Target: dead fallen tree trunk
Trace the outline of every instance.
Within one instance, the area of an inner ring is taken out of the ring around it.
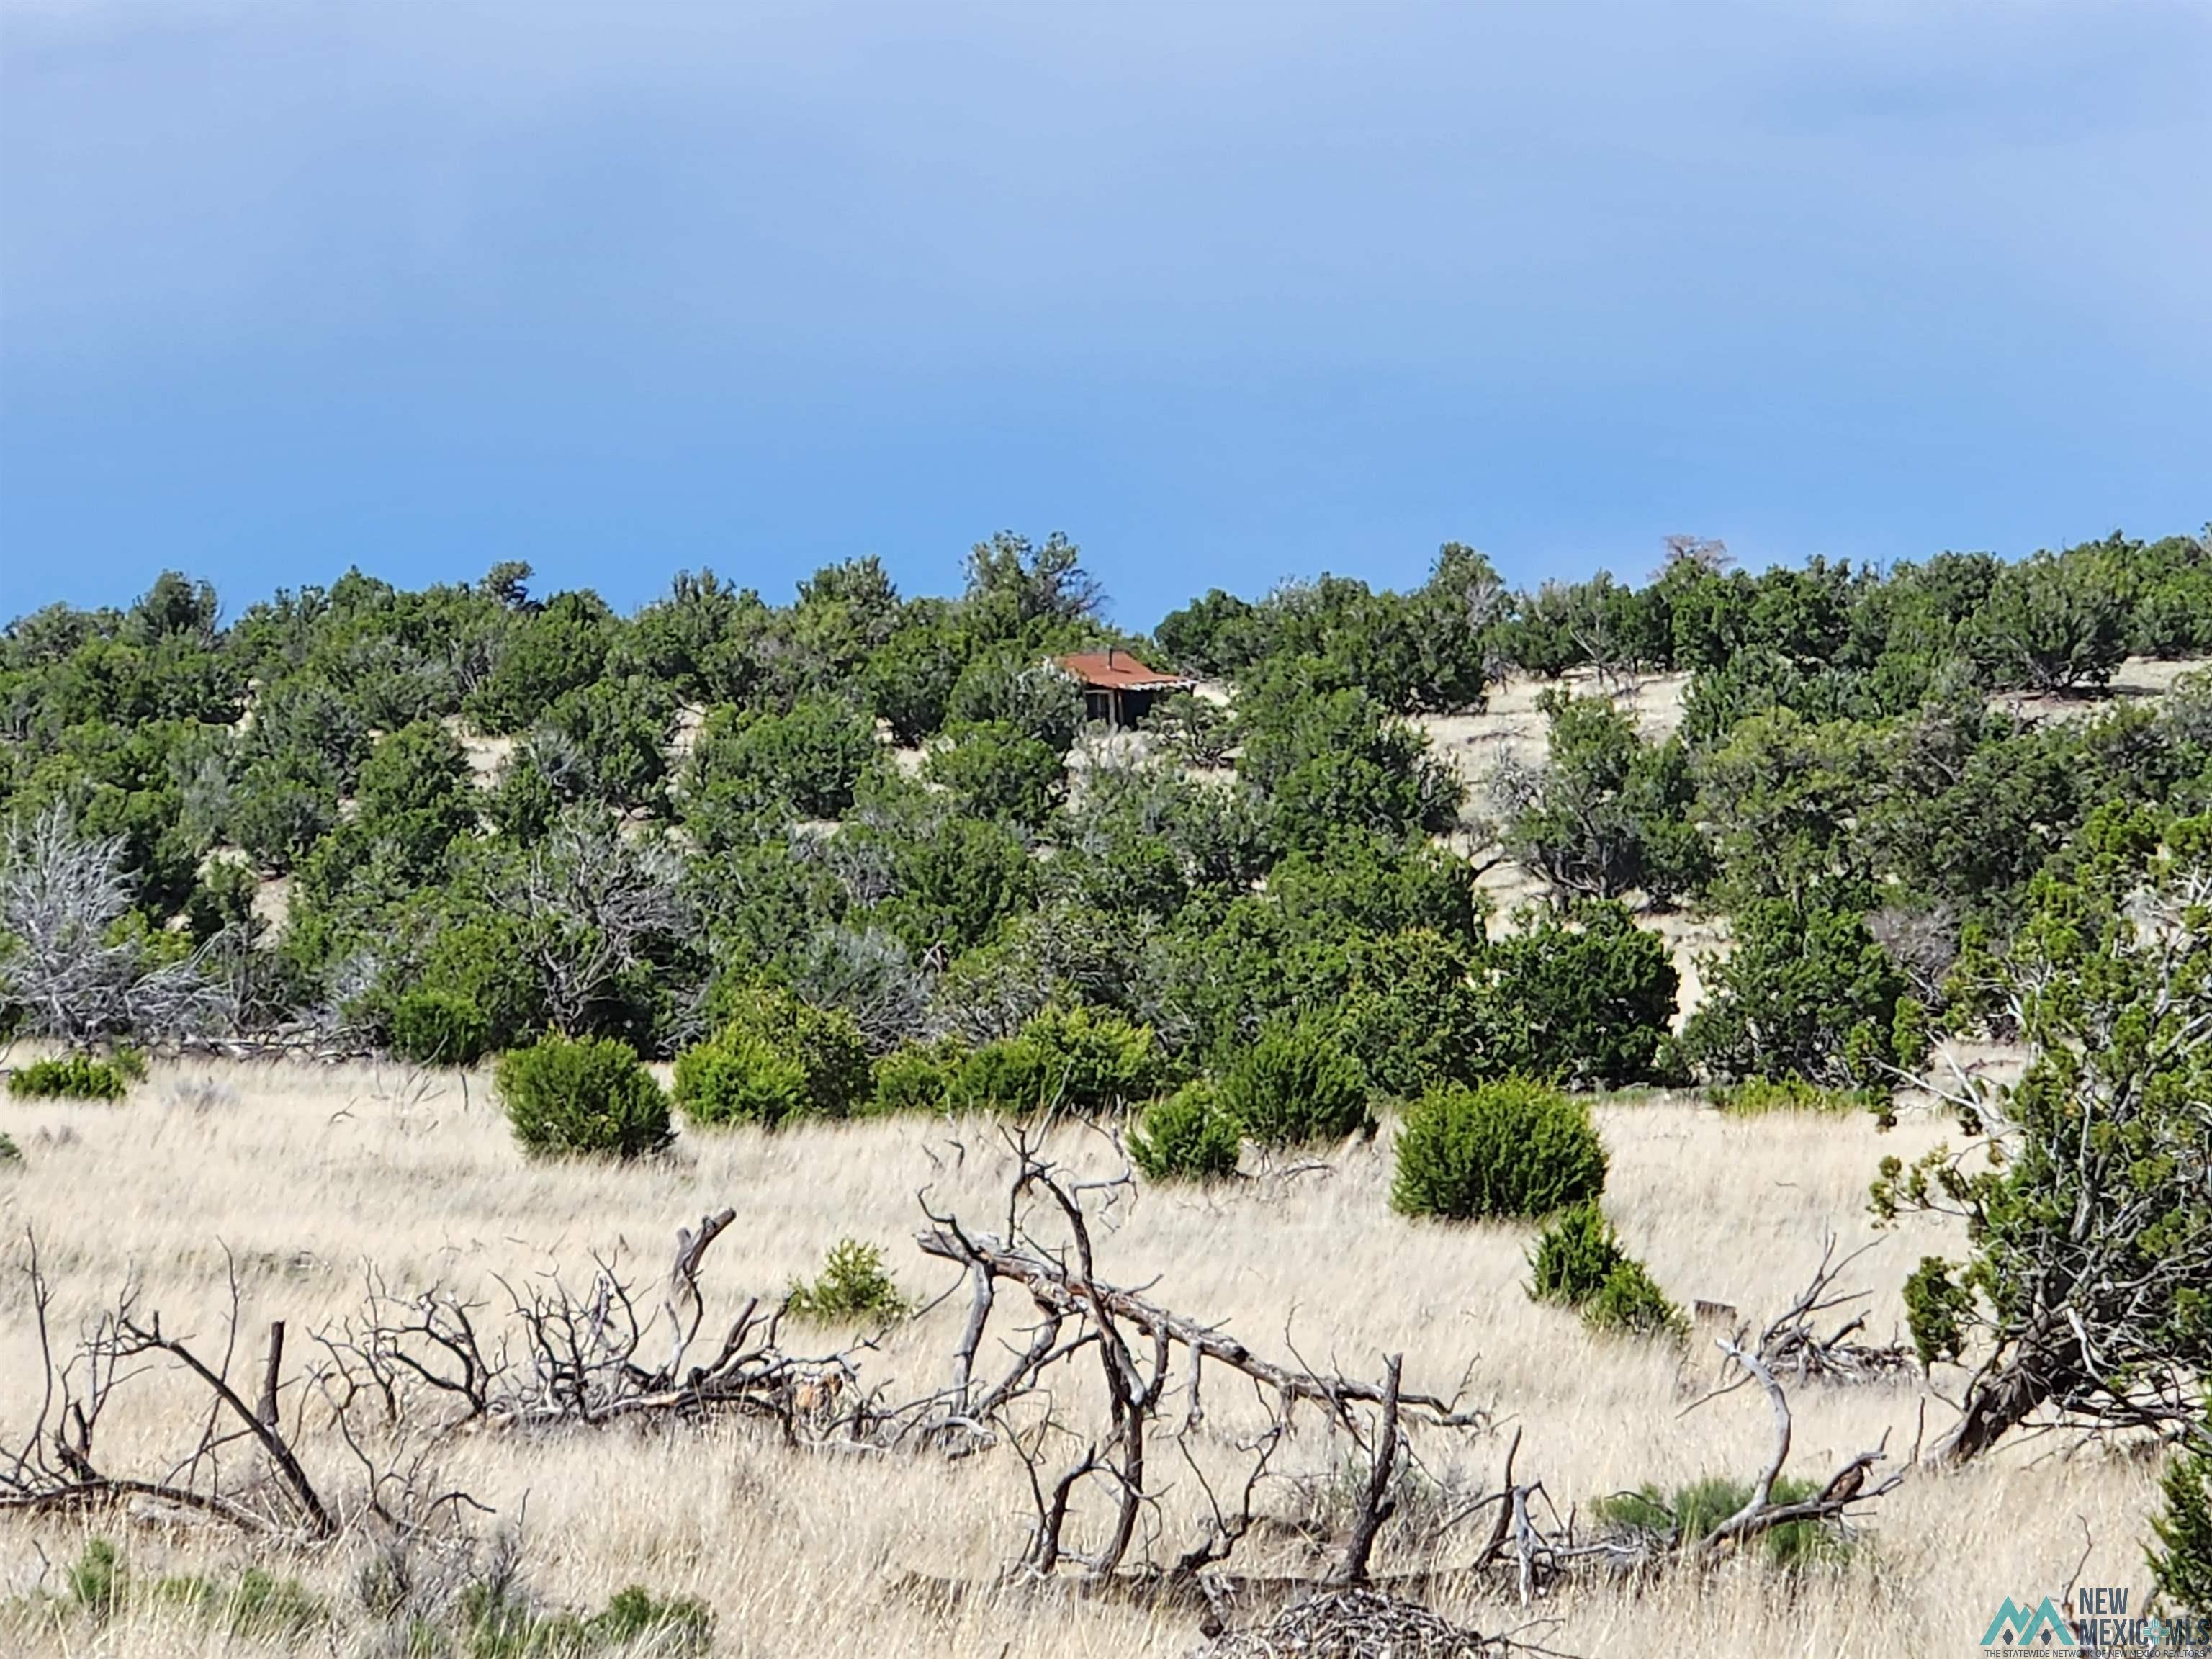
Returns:
[[[1034,1512],[1028,1547],[996,1583],[1042,1586],[1071,1565],[1083,1592],[1213,1607],[1226,1586],[1244,1580],[1219,1570],[1256,1522],[1257,1495],[1302,1407],[1316,1411],[1333,1437],[1348,1435],[1364,1462],[1358,1505],[1332,1571],[1262,1592],[1269,1600],[1370,1583],[1373,1554],[1396,1510],[1397,1481],[1411,1458],[1409,1431],[1486,1429],[1488,1415],[1455,1399],[1404,1387],[1401,1358],[1388,1358],[1380,1383],[1265,1358],[1225,1331],[1100,1277],[1093,1249],[1092,1222],[1133,1187],[1130,1176],[1084,1182],[1042,1160],[1026,1130],[1007,1135],[1016,1166],[1004,1233],[977,1232],[924,1205],[923,1253],[960,1267],[970,1294],[945,1391],[902,1409],[897,1433],[968,1456],[998,1449],[1024,1463]],[[1243,1461],[1241,1486],[1220,1488],[1193,1449],[1204,1419],[1200,1385],[1208,1371],[1234,1374],[1251,1385],[1267,1425],[1241,1441],[1203,1436],[1211,1457],[1230,1445]],[[1170,1547],[1159,1499],[1170,1484],[1157,1473],[1163,1455],[1178,1462],[1172,1483],[1202,1492],[1211,1512],[1182,1548]],[[1004,1344],[1011,1361],[994,1379],[979,1376],[978,1358],[1006,1289],[1035,1311],[1036,1322]],[[1103,1386],[1103,1422],[1073,1421],[1066,1367],[1094,1352]],[[908,1589],[932,1600],[964,1593],[958,1585],[913,1582]],[[1139,1521],[1148,1513],[1155,1518],[1138,1550]],[[1097,1541],[1086,1550],[1075,1539],[1085,1530]]]
[[[1065,1320],[1101,1316],[1127,1322],[1150,1338],[1185,1350],[1195,1362],[1210,1361],[1243,1374],[1269,1389],[1285,1403],[1312,1403],[1341,1421],[1352,1406],[1382,1406],[1385,1386],[1287,1366],[1264,1358],[1219,1328],[1174,1312],[1127,1290],[1096,1282],[1079,1282],[1066,1266],[1042,1252],[984,1234],[968,1235],[951,1221],[942,1222],[917,1234],[916,1242],[925,1254],[968,1267],[977,1283],[974,1308],[988,1316],[990,1288],[1001,1279],[1021,1285],[1048,1316]],[[1413,1391],[1399,1395],[1399,1411],[1440,1427],[1486,1427],[1488,1414],[1432,1394]],[[1017,1359],[1017,1372],[1032,1374],[1038,1366],[1026,1354]],[[981,1333],[981,1320],[971,1315],[971,1328]],[[956,1388],[965,1375],[956,1370]]]

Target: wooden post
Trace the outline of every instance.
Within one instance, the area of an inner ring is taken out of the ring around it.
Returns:
[[[257,1414],[263,1424],[273,1429],[279,1425],[280,1419],[278,1393],[285,1335],[285,1322],[271,1321],[265,1366],[264,1385]]]

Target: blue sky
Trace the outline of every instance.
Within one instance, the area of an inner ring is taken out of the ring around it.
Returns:
[[[951,590],[968,544],[999,528],[1072,533],[1133,628],[1213,584],[1248,592],[1321,569],[1407,583],[1448,538],[1482,546],[1513,580],[1649,570],[1667,532],[1720,535],[1750,565],[1818,554],[1879,560],[2198,528],[2212,507],[2212,7],[1206,8],[16,4],[0,9],[0,617],[52,601],[122,603],[168,565],[216,580],[231,605],[360,566],[403,583],[471,577],[504,557],[632,606],[702,564],[778,597],[820,562],[876,552],[909,592]]]

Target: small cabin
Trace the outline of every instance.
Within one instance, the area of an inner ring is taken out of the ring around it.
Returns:
[[[1157,672],[1125,650],[1109,647],[1105,650],[1070,654],[1059,659],[1061,665],[1080,683],[1085,696],[1086,719],[1123,727],[1137,726],[1151,709],[1156,698],[1163,694],[1194,690],[1195,680]]]

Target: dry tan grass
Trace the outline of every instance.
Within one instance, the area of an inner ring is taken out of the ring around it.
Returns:
[[[944,1289],[947,1275],[912,1245],[918,1187],[978,1218],[1001,1211],[1008,1164],[989,1124],[918,1120],[684,1137],[669,1160],[641,1167],[526,1163],[477,1079],[432,1084],[398,1068],[325,1071],[164,1066],[121,1107],[7,1103],[0,1111],[30,1164],[0,1181],[0,1234],[36,1232],[71,1326],[133,1273],[170,1328],[218,1332],[226,1249],[240,1271],[250,1322],[284,1316],[299,1332],[351,1307],[367,1261],[397,1280],[489,1287],[491,1275],[586,1268],[592,1251],[619,1248],[650,1281],[678,1225],[726,1200],[743,1218],[709,1261],[710,1297],[778,1292],[846,1234],[881,1243],[909,1291]],[[988,1596],[939,1614],[884,1590],[898,1570],[982,1576],[1020,1549],[1024,1501],[1011,1461],[878,1460],[785,1449],[750,1428],[463,1442],[449,1472],[511,1516],[525,1503],[535,1587],[556,1601],[594,1603],[626,1582],[705,1597],[720,1613],[720,1652],[769,1656],[1171,1656],[1197,1640],[1187,1618]],[[1215,1195],[1145,1191],[1102,1245],[1103,1270],[1180,1310],[1223,1321],[1254,1346],[1371,1372],[1383,1351],[1404,1350],[1409,1377],[1448,1389],[1464,1370],[1473,1397],[1525,1429],[1521,1472],[1540,1476],[1562,1510],[1629,1485],[1754,1470],[1768,1443],[1764,1404],[1743,1394],[1680,1414],[1712,1372],[1710,1355],[1589,1335],[1569,1313],[1531,1304],[1522,1289],[1528,1229],[1410,1224],[1388,1212],[1389,1137],[1341,1151],[1328,1171],[1251,1178]],[[1645,1594],[1580,1593],[1544,1610],[1565,1620],[1549,1641],[1583,1655],[1646,1651],[1660,1629],[1680,1651],[1745,1656],[1966,1652],[2001,1596],[2056,1589],[2080,1555],[2084,1521],[2096,1540],[2087,1583],[2135,1583],[2149,1472],[2100,1455],[2037,1463],[2011,1453],[1960,1477],[1917,1477],[1881,1505],[1875,1547],[1845,1569],[1788,1582],[1741,1568]],[[1685,1101],[1601,1107],[1613,1167],[1607,1204],[1628,1243],[1679,1297],[1729,1302],[1749,1317],[1777,1310],[1806,1279],[1831,1231],[1848,1245],[1871,1237],[1863,1193],[1877,1158],[1933,1145],[1941,1126],[1920,1117],[1884,1139],[1864,1121],[1782,1116],[1735,1121]],[[1917,1389],[1800,1390],[1795,1469],[1814,1474],[1889,1432],[1897,1449],[1913,1439]],[[216,1654],[229,1639],[158,1608],[62,1633],[0,1615],[0,1651]],[[865,1373],[904,1394],[939,1383],[959,1310],[947,1305],[891,1334]],[[0,1524],[0,1595],[48,1585],[88,1534],[82,1523]],[[36,1370],[23,1284],[12,1270],[0,1288],[0,1420],[19,1426]],[[1920,1255],[1957,1242],[1909,1229],[1861,1263],[1877,1335],[1902,1326],[1898,1284]],[[148,1571],[235,1566],[241,1547],[213,1532],[118,1533]],[[119,1464],[190,1431],[184,1416],[104,1428],[105,1455]],[[280,1563],[343,1605],[350,1564],[344,1548]],[[1499,1443],[1436,1453],[1470,1474],[1494,1474]],[[1339,1449],[1316,1427],[1294,1449],[1297,1466],[1324,1468]],[[1520,1621],[1519,1608],[1481,1602],[1443,1609],[1488,1626]],[[1061,1155],[1103,1164],[1111,1150],[1071,1132]],[[1198,1495],[1182,1481],[1165,1496],[1170,1516],[1192,1514]],[[1237,1409],[1215,1385],[1217,1428],[1233,1432]]]
[[[1557,679],[1510,675],[1490,688],[1485,708],[1480,713],[1419,717],[1413,723],[1426,733],[1436,753],[1454,766],[1476,793],[1501,760],[1509,756],[1532,766],[1542,763],[1547,753],[1547,722],[1537,701],[1547,690],[1561,690],[1582,697],[1611,692],[1591,671],[1583,670]],[[1646,741],[1662,741],[1681,726],[1683,698],[1692,677],[1686,673],[1645,674],[1614,697],[1618,707],[1632,716]]]

